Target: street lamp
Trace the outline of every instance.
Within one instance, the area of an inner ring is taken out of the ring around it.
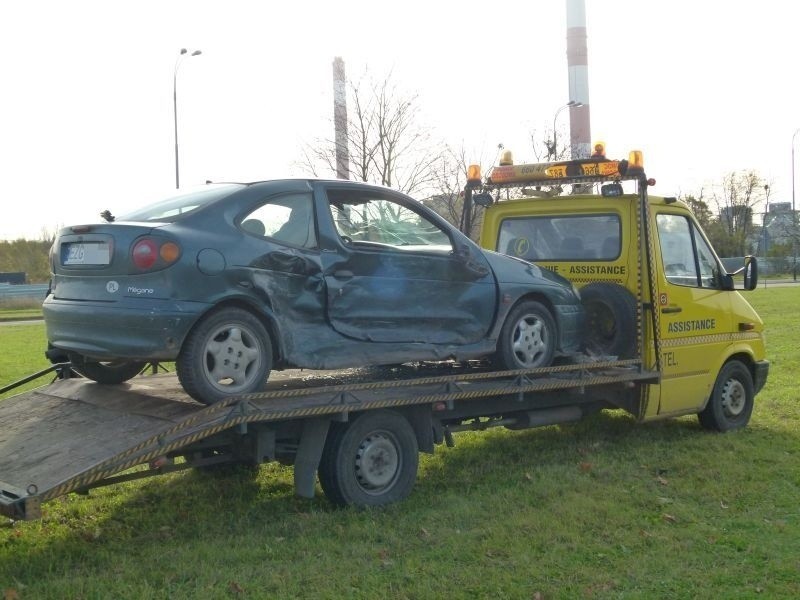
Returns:
[[[765,184],[764,187],[766,203],[762,222],[763,238],[763,252],[765,267],[768,265],[768,238],[767,221],[769,210],[769,194],[770,188],[768,184]],[[765,276],[764,283],[766,289],[767,281]]]
[[[567,104],[560,106],[555,113],[553,121],[553,159],[557,161],[557,119],[560,113],[566,108],[577,108],[583,106],[582,103],[574,100],[570,100]]]
[[[796,250],[797,222],[795,208],[795,141],[797,136],[800,132],[800,128],[795,130],[792,137],[791,156],[791,171],[792,193],[792,240],[793,262],[793,279],[797,281],[797,261]]]
[[[175,173],[176,189],[179,189],[179,161],[178,138],[177,96],[177,73],[183,57],[187,54],[188,50],[185,48],[181,48],[174,67],[173,86],[174,129],[175,151]],[[201,54],[201,50],[195,50],[188,56],[197,56]]]

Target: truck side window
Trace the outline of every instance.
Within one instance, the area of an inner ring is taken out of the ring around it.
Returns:
[[[694,287],[717,288],[719,280],[719,268],[713,252],[692,222],[683,215],[659,214],[656,218],[665,276],[668,282],[678,285]]]

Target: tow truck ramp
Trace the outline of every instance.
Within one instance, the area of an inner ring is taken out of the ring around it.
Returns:
[[[635,382],[654,382],[657,375],[642,370],[638,359],[568,365],[521,371],[482,371],[406,379],[320,385],[318,376],[295,372],[274,373],[268,391],[227,399],[209,407],[196,403],[183,392],[174,374],[138,377],[125,384],[109,386],[78,378],[70,378],[0,401],[0,513],[16,519],[33,519],[41,517],[41,504],[60,496],[124,480],[220,462],[220,457],[205,455],[196,448],[211,448],[218,436],[245,436],[251,423],[267,433],[263,448],[254,451],[255,462],[275,458],[275,429],[292,425],[301,432],[307,422],[320,419],[346,421],[348,413],[384,408],[424,405],[443,414],[468,401],[500,400],[523,403],[528,411],[537,393],[609,385],[631,385]],[[298,474],[301,450],[295,447],[295,483],[301,495],[312,495],[318,456]],[[186,461],[176,465],[172,459],[183,455]],[[149,469],[129,470],[139,465],[149,465]],[[491,414],[483,409],[481,415]]]

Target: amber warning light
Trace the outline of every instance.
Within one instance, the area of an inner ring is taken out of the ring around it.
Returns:
[[[605,145],[601,141],[595,145],[595,155],[591,158],[587,159],[547,163],[522,164],[518,165],[501,163],[498,167],[493,168],[487,182],[495,184],[539,182],[553,182],[559,179],[601,178],[617,178],[643,172],[643,159],[641,151],[632,151],[628,160],[609,160],[604,157]]]

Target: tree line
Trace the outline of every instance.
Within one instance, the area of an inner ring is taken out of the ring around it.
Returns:
[[[28,283],[46,283],[49,279],[49,250],[52,244],[52,240],[31,240],[19,239],[12,241],[0,241],[0,272],[24,272]]]

